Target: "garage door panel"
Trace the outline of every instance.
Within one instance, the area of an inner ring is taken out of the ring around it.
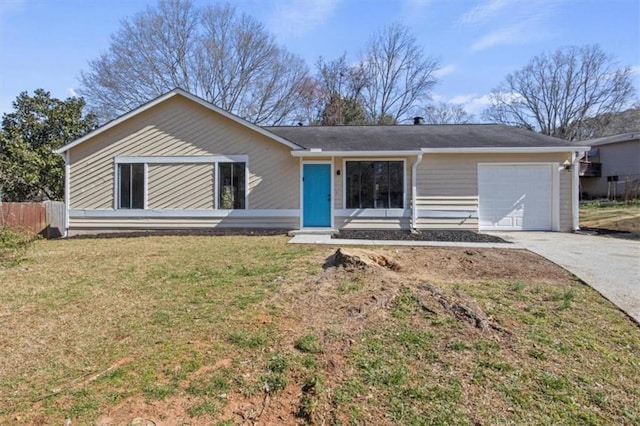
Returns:
[[[549,165],[480,165],[478,169],[479,213],[479,229],[484,230],[550,230],[552,226],[552,206],[553,183],[552,174],[553,168]]]

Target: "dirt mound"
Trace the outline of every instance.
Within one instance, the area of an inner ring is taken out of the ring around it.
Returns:
[[[325,266],[330,266],[343,267],[350,270],[354,269],[362,269],[374,266],[380,266],[395,271],[400,271],[401,268],[399,264],[389,256],[375,251],[362,249],[348,249],[340,248],[326,261]]]

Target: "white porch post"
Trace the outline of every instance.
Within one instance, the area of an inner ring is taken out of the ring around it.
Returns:
[[[64,170],[64,200],[65,206],[64,227],[63,236],[66,237],[68,236],[69,224],[70,197],[70,155],[69,151],[65,151],[64,156],[65,167]]]
[[[572,227],[573,231],[579,231],[579,184],[579,164],[580,158],[579,152],[573,152],[572,155],[572,210],[573,214],[572,219]]]
[[[411,225],[413,229],[417,229],[418,210],[416,205],[417,201],[417,185],[416,181],[417,177],[417,167],[421,162],[423,157],[423,153],[417,155],[416,160],[412,167],[412,191],[411,198],[412,202],[411,206],[412,214],[412,223]]]

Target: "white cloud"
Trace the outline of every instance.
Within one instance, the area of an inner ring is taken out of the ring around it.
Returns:
[[[338,0],[309,0],[305,1],[295,0],[278,1],[276,7],[269,19],[271,29],[278,37],[286,37],[290,36],[299,37],[308,33],[323,25],[332,15],[337,5]]]
[[[434,0],[404,0],[402,7],[403,10],[410,13],[411,12],[415,12],[421,10],[426,7],[430,5],[433,1]]]
[[[538,28],[538,22],[524,22],[515,24],[487,34],[476,41],[471,45],[470,50],[474,52],[501,45],[517,45],[528,44],[548,39],[554,35],[551,31],[543,31]]]
[[[449,75],[453,73],[457,70],[457,66],[452,64],[440,68],[434,72],[434,76],[438,78],[441,78],[445,76]]]
[[[469,48],[474,52],[501,45],[520,45],[534,43],[552,38],[557,31],[550,25],[550,18],[556,15],[559,7],[568,0],[488,0],[474,7],[465,13],[458,21],[458,25],[477,27],[484,32]]]
[[[632,74],[640,76],[640,65],[630,66],[630,70]]]
[[[71,97],[77,97],[79,96],[75,90],[74,88],[69,88],[68,91]]]
[[[472,8],[460,18],[459,23],[464,24],[477,24],[486,22],[493,18],[508,6],[513,5],[514,1],[504,0],[489,0]]]
[[[481,112],[490,105],[490,94],[478,95],[474,92],[469,94],[459,94],[449,98],[439,95],[432,96],[433,101],[449,103],[461,105],[467,113],[474,115],[475,121],[481,121]]]

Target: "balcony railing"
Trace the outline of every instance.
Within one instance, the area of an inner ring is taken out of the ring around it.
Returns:
[[[601,177],[602,171],[602,163],[582,161],[580,163],[579,176],[584,177]]]

